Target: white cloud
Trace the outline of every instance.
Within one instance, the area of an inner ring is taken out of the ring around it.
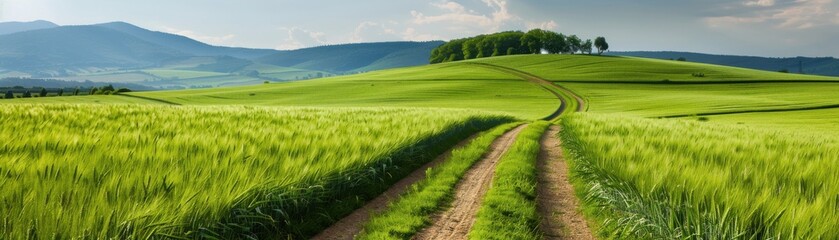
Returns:
[[[305,29],[298,27],[284,27],[279,29],[286,32],[287,36],[276,48],[282,50],[288,50],[327,44],[324,40],[322,40],[326,33],[321,32],[313,31]]]
[[[489,16],[485,14],[481,14],[473,10],[468,10],[462,5],[456,2],[446,0],[441,2],[431,3],[431,5],[443,11],[444,13],[433,15],[427,15],[421,12],[415,11],[411,11],[412,18],[412,23],[418,25],[423,25],[439,23],[443,23],[450,26],[454,25],[459,26],[468,26],[472,27],[477,26],[483,28],[485,32],[489,32],[498,31],[504,23],[518,18],[510,13],[507,6],[507,2],[502,0],[481,0],[488,6],[494,10]]]
[[[402,35],[402,39],[408,41],[428,41],[444,39],[442,37],[437,35],[431,34],[425,34],[419,33],[413,28],[410,27],[405,29],[401,34]]]
[[[558,27],[558,25],[555,21],[551,20],[550,21],[542,22],[527,22],[525,27],[529,30],[538,28],[540,29],[547,30],[551,30],[555,31]]]
[[[831,15],[828,9],[833,0],[796,0],[797,5],[784,9],[776,13],[771,18],[779,20],[782,22],[777,27],[786,28],[792,28],[803,29],[810,28],[817,25],[823,25],[830,22],[823,19]]]
[[[163,32],[175,34],[183,36],[206,43],[213,45],[224,45],[228,43],[235,38],[235,34],[228,34],[221,36],[217,36],[203,35],[195,32],[191,30],[183,30],[166,26],[161,27]]]
[[[773,0],[750,0],[752,1],[747,1],[743,3],[746,6],[755,6],[766,7],[770,7],[775,5],[775,1]]]
[[[752,12],[753,16],[727,16],[704,18],[705,22],[708,26],[717,28],[728,27],[745,24],[770,23],[773,27],[783,29],[805,29],[822,26],[831,25],[839,25],[839,15],[834,16],[839,7],[833,4],[833,0],[796,0],[790,5],[757,12]],[[750,6],[773,6],[775,1],[767,0],[748,1],[743,5]]]
[[[362,42],[370,40],[369,38],[374,37],[385,35],[394,36],[398,36],[397,31],[387,25],[397,25],[398,23],[392,21],[387,24],[383,23],[379,23],[370,21],[366,21],[359,24],[355,29],[351,37],[350,38],[350,42]]]

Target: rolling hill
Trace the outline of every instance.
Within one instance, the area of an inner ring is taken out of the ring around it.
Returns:
[[[834,76],[839,76],[839,59],[831,57],[822,57],[818,58],[806,57],[780,58],[776,58],[748,56],[719,55],[698,53],[665,51],[661,52],[637,51],[631,52],[611,52],[610,55],[630,56],[663,59],[673,59],[686,58],[687,61],[731,66],[756,69],[770,71],[775,71],[786,70],[791,72],[799,73],[799,65],[803,73],[808,74]]]
[[[0,35],[0,77],[24,77],[62,79],[77,81],[89,80],[94,81],[118,82],[127,81],[152,87],[166,87],[219,86],[251,84],[266,80],[279,81],[308,79],[339,74],[371,71],[390,68],[425,65],[432,49],[442,42],[392,42],[351,44],[315,47],[295,50],[283,50],[238,48],[209,45],[183,36],[145,29],[125,22],[114,22],[91,25],[73,26],[60,26],[44,21],[26,23],[0,23],[0,33],[5,32],[10,34]],[[207,72],[199,75],[216,75],[222,73],[228,76],[210,79],[175,76],[180,82],[160,82],[172,77],[151,76],[141,77],[144,82],[136,82],[137,76],[126,78],[126,71],[141,72],[146,69]]]
[[[28,22],[0,22],[0,35],[10,34],[20,32],[35,30],[51,28],[58,27],[58,25],[54,23],[47,21],[41,20],[36,21]]]
[[[376,70],[388,68],[414,66],[427,64],[432,49],[440,45],[442,41],[432,41],[430,42],[394,42],[350,44],[326,46],[281,52],[258,59],[259,62],[280,66],[307,69],[313,69],[337,73],[360,72]]]

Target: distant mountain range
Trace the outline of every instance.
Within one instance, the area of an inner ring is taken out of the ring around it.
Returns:
[[[265,65],[336,74],[341,74],[426,64],[431,50],[443,42],[395,42],[350,44],[318,47],[284,51],[269,49],[236,48],[210,45],[179,35],[149,30],[124,22],[116,22],[78,26],[61,26],[45,21],[0,23],[0,78],[21,76],[37,78],[56,78],[116,71],[173,68],[172,64],[192,61],[201,57],[202,65],[185,67],[179,70],[195,70],[234,74],[240,71],[249,71],[254,68],[265,69]]]
[[[48,21],[38,20],[40,21],[26,22],[0,22],[0,35],[9,34],[19,32],[51,28],[58,27],[59,25],[53,23]]]
[[[0,79],[11,77],[59,79],[63,80],[126,83],[143,85],[155,88],[176,88],[222,86],[261,83],[265,81],[278,81],[295,80],[427,64],[432,50],[444,41],[362,43],[325,46],[293,50],[256,49],[214,46],[184,36],[149,30],[124,22],[116,22],[76,26],[62,26],[46,21],[0,23]],[[839,76],[839,60],[832,58],[774,58],[716,55],[681,52],[612,52],[611,55],[620,55],[667,59],[685,58],[690,61],[775,71],[799,72],[799,65],[804,73],[811,74]]]
[[[663,59],[675,59],[684,58],[688,61],[739,67],[772,71],[780,71],[784,70],[796,73],[802,72],[806,74],[833,76],[839,76],[839,59],[831,57],[823,57],[819,58],[807,57],[778,58],[747,56],[718,55],[686,52],[680,52],[664,51],[660,52],[642,51],[634,52],[611,52],[610,55],[630,56]]]

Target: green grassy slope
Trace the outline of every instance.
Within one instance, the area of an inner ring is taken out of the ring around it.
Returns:
[[[356,75],[316,80],[227,88],[131,93],[133,95],[155,98],[183,104],[214,105],[242,104],[255,105],[300,106],[386,106],[419,107],[463,108],[510,113],[524,119],[538,119],[549,115],[559,107],[559,102],[551,93],[536,85],[506,74],[487,70],[479,67],[455,63],[380,71]]]
[[[772,72],[708,64],[629,57],[609,56],[563,55],[517,55],[511,56],[478,59],[474,61],[510,67],[525,71],[553,81],[627,81],[660,82],[666,79],[670,81],[730,81],[801,80],[824,81],[839,81],[838,77],[830,77]],[[693,77],[693,73],[703,73],[705,77]]]

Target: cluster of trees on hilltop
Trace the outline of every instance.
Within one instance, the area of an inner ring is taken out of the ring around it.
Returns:
[[[578,53],[591,54],[593,48],[597,48],[598,54],[601,54],[609,48],[605,38],[599,37],[593,41],[589,39],[584,41],[575,35],[567,36],[561,33],[539,29],[534,29],[527,32],[517,31],[509,31],[454,40],[447,42],[432,50],[430,58],[430,64],[496,56],[527,54],[540,54],[544,51],[551,54],[573,54]]]

